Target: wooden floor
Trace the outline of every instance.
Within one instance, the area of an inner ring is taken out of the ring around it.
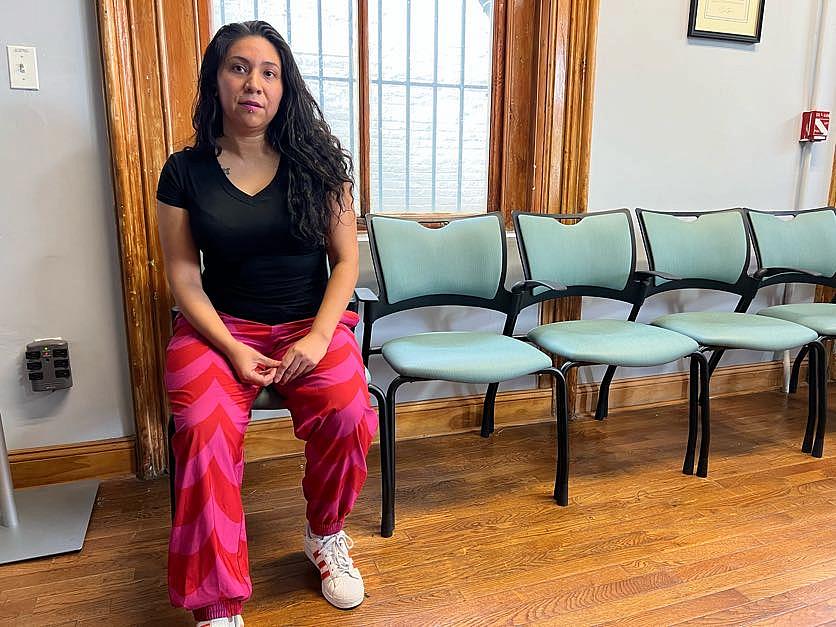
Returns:
[[[367,600],[350,612],[334,610],[320,597],[318,574],[306,560],[301,547],[304,507],[300,486],[302,458],[248,464],[244,487],[254,594],[245,611],[246,625],[350,625],[617,624],[666,625],[680,623],[817,625],[836,621],[836,437],[831,423],[823,460],[799,452],[805,413],[803,398],[766,393],[713,400],[712,455],[708,480],[680,474],[686,426],[684,405],[616,413],[603,423],[586,420],[571,424],[572,455],[569,508],[558,508],[552,500],[554,428],[546,424],[500,430],[489,441],[472,434],[407,442],[399,445],[398,524],[393,539],[376,536],[379,511],[379,457],[376,445],[370,453],[370,479],[348,523],[355,542],[354,558],[366,581]],[[190,625],[189,615],[167,604],[165,561],[169,519],[166,481],[122,480],[102,485],[85,547],[80,554],[0,567],[0,624]]]

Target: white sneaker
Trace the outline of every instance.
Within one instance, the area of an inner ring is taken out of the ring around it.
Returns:
[[[241,615],[236,615],[231,617],[218,618],[206,621],[201,621],[196,624],[196,627],[244,627],[244,622]]]
[[[349,553],[354,544],[350,537],[343,531],[327,536],[316,536],[307,526],[305,535],[304,548],[307,556],[319,570],[322,581],[322,592],[325,598],[334,606],[341,609],[351,609],[361,604],[364,598],[364,585],[361,575],[355,567]]]

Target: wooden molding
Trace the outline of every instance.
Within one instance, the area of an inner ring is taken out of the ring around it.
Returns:
[[[831,177],[831,181],[828,198],[828,202],[829,206],[836,206],[836,148],[834,148],[832,171]]]
[[[688,372],[678,372],[644,378],[615,379],[611,384],[609,408],[622,409],[664,405],[686,401],[688,392]],[[783,385],[783,364],[780,360],[760,363],[718,367],[711,379],[711,397],[753,393],[778,389]],[[585,383],[578,387],[578,411],[581,416],[593,416],[596,407],[598,388],[598,383]],[[806,366],[802,369],[800,381],[806,381]]]
[[[156,0],[148,4],[136,0],[97,0],[117,219],[136,434],[137,471],[141,478],[154,478],[166,470],[165,431],[167,404],[162,380],[165,349],[170,333],[170,295],[166,282],[157,230],[155,191],[160,171],[168,155],[186,144],[191,136],[191,112],[197,83],[199,54],[208,36],[208,8],[195,0]]]
[[[9,458],[14,486],[20,488],[92,478],[106,478],[130,476],[136,472],[135,437],[122,438],[51,447],[24,449],[10,452]]]
[[[369,57],[368,0],[357,0],[358,46],[358,69],[359,105],[358,109],[359,125],[359,187],[360,215],[364,215],[371,211],[370,196],[370,175],[371,171],[370,156],[370,86],[368,80],[362,80],[363,77],[369,77]],[[365,220],[357,226],[363,230],[365,229]]]
[[[535,140],[535,173],[532,189],[532,211],[555,214],[585,213],[587,209],[589,166],[593,112],[595,62],[598,16],[598,0],[573,0],[569,2],[544,3],[539,19],[540,41],[539,73],[537,79],[537,106],[543,113]],[[581,315],[581,298],[575,297],[541,305],[541,323],[579,319]],[[577,373],[572,371],[569,378],[570,402],[573,413],[578,412]],[[550,384],[546,378],[541,378],[541,386]]]
[[[506,78],[508,13],[506,0],[496,0],[493,9],[494,28],[493,33],[492,58],[491,96],[487,200],[487,212],[503,211],[502,196],[502,189],[504,166],[504,144],[505,122],[507,115],[505,107],[505,90]]]
[[[204,52],[208,46],[212,36],[211,3],[204,0],[194,0],[194,11],[197,21],[196,25],[199,35],[199,47],[195,60],[201,59]]]
[[[123,295],[128,335],[128,347],[137,439],[138,466],[142,476],[154,477],[164,469],[165,459],[161,415],[163,407],[158,381],[159,359],[156,343],[147,339],[157,337],[156,327],[151,259],[148,247],[147,202],[140,145],[140,114],[136,97],[141,88],[134,83],[134,49],[131,7],[127,0],[98,0],[97,4],[102,52],[107,111],[123,282]],[[157,65],[146,69],[156,79]],[[149,89],[159,85],[159,79],[148,81]],[[143,106],[143,111],[152,116],[151,123],[158,119]]]
[[[78,479],[128,476],[136,471],[134,452],[135,439],[131,437],[55,447],[13,451],[10,455],[14,483],[17,488]],[[431,437],[479,430],[483,396],[477,396],[446,398],[398,404],[397,439],[402,440]],[[612,381],[610,393],[610,410],[680,404],[687,399],[687,372]],[[711,381],[712,397],[746,394],[779,389],[783,379],[782,363],[778,361],[718,368]],[[246,461],[252,461],[301,454],[305,444],[295,438],[289,417],[251,421],[245,439]],[[497,396],[495,423],[498,428],[553,421],[551,390],[546,387],[526,390],[503,392]],[[597,399],[598,384],[579,384],[577,395],[581,419],[591,419]],[[802,388],[797,394],[804,394],[805,368],[801,375]]]
[[[832,171],[831,180],[828,197],[828,202],[829,206],[836,206],[836,148],[834,148]],[[815,298],[815,302],[831,302],[836,290],[823,286],[817,286]],[[828,345],[830,349],[830,358],[829,371],[831,380],[836,379],[836,352],[834,352],[834,343],[832,342]]]

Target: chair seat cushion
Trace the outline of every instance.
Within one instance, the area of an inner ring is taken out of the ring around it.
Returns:
[[[781,305],[765,308],[757,314],[790,321],[812,329],[822,336],[836,336],[836,304],[828,303],[802,303],[796,304]]]
[[[386,342],[382,347],[382,355],[395,371],[404,376],[426,379],[470,383],[490,383],[503,381],[530,374],[552,366],[551,359],[536,348],[522,341],[500,334],[484,332],[430,332],[403,337]]]
[[[730,312],[687,312],[665,315],[652,322],[653,325],[681,333],[694,339],[703,346],[770,351],[781,351],[804,345],[816,339],[818,335],[810,329],[788,321],[758,315]]]
[[[252,410],[273,410],[286,409],[286,404],[285,400],[279,393],[273,385],[268,385],[260,390],[252,406]],[[365,373],[367,384],[371,383],[371,375],[367,367]]]
[[[539,326],[528,333],[529,339],[550,352],[576,362],[639,367],[664,364],[697,351],[698,345],[693,339],[668,330],[634,322],[617,320],[579,320],[553,323]]]

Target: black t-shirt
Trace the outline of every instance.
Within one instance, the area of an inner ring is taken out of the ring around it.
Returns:
[[[212,154],[185,149],[171,155],[162,169],[156,196],[161,202],[188,210],[192,237],[203,255],[202,285],[216,310],[239,318],[273,325],[315,316],[324,295],[327,279],[326,248],[307,243],[292,234],[288,206],[288,171],[286,159],[282,158],[275,177],[263,190],[252,196],[240,190],[229,180]]]

